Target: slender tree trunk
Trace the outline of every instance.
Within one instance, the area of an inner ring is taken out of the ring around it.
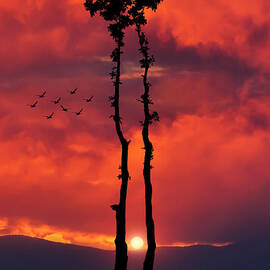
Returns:
[[[119,107],[119,97],[120,83],[121,51],[121,44],[119,41],[117,48],[114,52],[116,53],[116,66],[115,79],[114,83],[115,89],[114,97],[112,97],[112,105],[115,109],[113,119],[115,123],[115,128],[122,147],[121,168],[121,174],[118,176],[120,180],[121,178],[120,200],[118,205],[111,205],[112,209],[116,211],[116,234],[115,243],[116,249],[115,266],[114,270],[126,270],[128,258],[127,254],[126,233],[126,203],[128,182],[129,178],[128,165],[128,150],[129,142],[125,138],[121,126],[121,121]]]
[[[121,80],[120,82],[121,66],[121,49],[124,45],[123,41],[125,34],[125,29],[133,24],[133,22],[128,12],[134,1],[128,0],[115,0],[111,1],[99,0],[98,1],[92,0],[85,0],[85,4],[86,10],[90,12],[91,17],[95,16],[98,13],[104,20],[109,22],[108,29],[110,35],[116,43],[116,47],[111,54],[111,58],[114,65],[110,74],[114,87],[114,95],[109,98],[111,102],[111,106],[114,107],[114,115],[112,115],[115,125],[116,132],[122,147],[121,166],[120,165],[121,173],[118,177],[121,182],[120,195],[120,199],[118,204],[111,205],[111,207],[116,213],[116,232],[115,245],[116,249],[115,266],[114,270],[126,270],[128,258],[127,254],[126,233],[126,203],[128,182],[129,178],[128,165],[128,149],[130,141],[129,141],[124,137],[121,125],[121,120],[119,107],[120,89]]]
[[[145,147],[144,171],[143,174],[144,174],[145,190],[145,207],[147,235],[147,241],[148,247],[147,252],[145,257],[143,269],[146,270],[153,270],[155,255],[156,246],[155,235],[155,228],[152,211],[152,192],[151,175],[150,170],[151,172],[151,162],[150,164],[153,149],[150,141],[148,138],[148,127],[144,127],[146,128],[143,128],[143,136]]]
[[[151,161],[153,157],[153,147],[151,142],[149,138],[149,127],[156,114],[151,114],[150,111],[149,106],[152,102],[149,95],[150,85],[148,81],[148,73],[150,66],[154,61],[153,57],[149,57],[149,53],[148,42],[144,34],[141,30],[141,26],[137,25],[137,30],[140,46],[140,51],[144,58],[141,61],[141,65],[144,69],[143,82],[144,88],[144,92],[141,97],[144,108],[144,119],[143,124],[142,135],[144,143],[145,154],[144,159],[144,167],[143,171],[145,187],[145,217],[147,232],[147,242],[148,246],[144,262],[143,269],[146,270],[153,270],[155,255],[156,246],[155,235],[155,228],[152,211],[152,195],[151,172],[152,167],[151,165]]]

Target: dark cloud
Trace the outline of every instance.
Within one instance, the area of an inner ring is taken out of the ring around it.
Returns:
[[[246,25],[249,30],[249,33],[247,39],[248,44],[253,47],[265,46],[268,44],[269,38],[269,34],[270,26],[269,22],[266,22],[260,25],[256,25],[251,18],[247,23]]]

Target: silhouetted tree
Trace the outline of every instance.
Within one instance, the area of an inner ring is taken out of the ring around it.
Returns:
[[[124,45],[123,38],[124,40],[124,30],[133,23],[127,11],[133,1],[131,0],[115,0],[111,1],[107,0],[86,0],[85,5],[87,11],[89,11],[91,16],[93,16],[97,13],[110,23],[108,27],[110,34],[115,42],[116,46],[111,55],[111,58],[114,65],[110,74],[114,87],[114,95],[109,98],[111,102],[111,106],[114,107],[114,115],[112,115],[115,125],[116,132],[120,141],[122,148],[121,166],[120,167],[121,173],[118,177],[121,181],[120,198],[119,204],[111,205],[112,209],[116,211],[116,234],[115,243],[116,249],[115,266],[115,270],[126,270],[128,258],[127,254],[126,233],[126,205],[127,189],[129,177],[128,166],[128,147],[130,142],[124,136],[121,125],[121,120],[119,106],[120,91],[121,80],[120,82],[121,66],[121,56],[122,52],[121,49]]]
[[[144,91],[139,101],[143,103],[144,109],[144,121],[141,122],[143,127],[142,130],[142,135],[144,143],[145,154],[144,159],[144,166],[143,171],[145,187],[145,213],[147,233],[147,242],[148,246],[143,267],[144,270],[153,270],[155,255],[156,246],[155,233],[155,226],[152,211],[152,195],[151,172],[152,167],[150,162],[153,158],[153,146],[149,137],[149,126],[155,121],[159,121],[159,116],[157,112],[150,112],[149,105],[153,104],[149,94],[151,85],[148,79],[148,72],[151,66],[154,64],[155,60],[153,56],[149,54],[149,43],[144,32],[142,30],[142,26],[147,23],[144,12],[146,8],[150,8],[155,11],[158,5],[162,0],[136,0],[129,12],[132,16],[136,27],[140,47],[139,50],[143,58],[140,61],[141,68],[144,69],[143,79]]]

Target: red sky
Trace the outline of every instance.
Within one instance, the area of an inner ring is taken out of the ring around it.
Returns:
[[[208,243],[234,242],[264,236],[269,233],[270,217],[269,213],[270,169],[270,99],[269,0],[231,0],[165,0],[154,15],[149,13],[149,23],[145,30],[149,37],[156,64],[151,73],[152,93],[155,104],[153,108],[159,112],[162,121],[152,127],[151,135],[154,145],[153,202],[158,244],[163,245],[197,242]],[[0,0],[0,149],[0,234],[24,234],[53,240],[87,245],[104,248],[112,248],[115,230],[114,215],[109,206],[117,202],[119,197],[118,169],[120,158],[120,146],[109,117],[112,111],[107,98],[113,91],[108,75],[111,65],[108,60],[113,44],[107,32],[105,23],[100,18],[90,18],[81,0],[26,0],[23,4],[18,0],[8,1]],[[144,217],[144,200],[142,171],[143,153],[139,122],[142,118],[141,104],[135,101],[143,91],[139,76],[138,61],[138,46],[135,31],[127,31],[123,60],[123,81],[121,101],[121,111],[125,132],[132,141],[130,148],[130,173],[132,178],[129,184],[127,224],[128,239],[137,234],[145,238]],[[62,95],[64,104],[78,111],[83,104],[81,99],[91,95],[95,95],[93,103],[83,105],[86,111],[79,117],[56,110],[55,119],[48,121],[42,117],[56,108],[47,101]],[[34,101],[43,88],[48,92],[47,99],[40,102],[34,111],[24,106]],[[67,90],[79,87],[78,97],[68,96]]]

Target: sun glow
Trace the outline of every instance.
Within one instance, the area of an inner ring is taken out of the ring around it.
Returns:
[[[133,249],[134,249],[138,250],[143,248],[144,242],[142,238],[137,236],[133,238],[132,238],[131,242],[130,242]]]

